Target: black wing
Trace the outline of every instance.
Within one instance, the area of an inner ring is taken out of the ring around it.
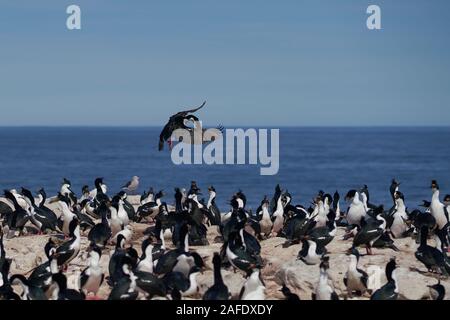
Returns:
[[[302,249],[300,251],[298,255],[298,258],[305,257],[307,256],[309,248],[309,245],[307,241],[303,241],[302,245]]]
[[[181,117],[186,117],[189,113],[193,113],[196,112],[202,108],[206,105],[206,101],[204,101],[199,107],[189,110],[179,112],[171,117],[169,121],[176,118]]]
[[[175,114],[170,117],[168,122],[165,126],[161,132],[159,142],[159,151],[163,150],[164,145],[164,141],[167,141],[171,137],[173,132],[177,129],[187,129],[189,128],[184,125],[184,118],[190,113],[196,112],[197,111],[204,107],[206,103],[206,100],[200,107],[193,109],[179,112]]]
[[[63,244],[59,247],[56,249],[56,253],[58,253],[57,262],[59,267],[60,266],[66,264],[67,262],[71,262],[68,260],[71,259],[75,252],[75,250],[70,248],[71,244],[75,241],[73,240],[69,240],[69,241]]]
[[[363,276],[361,276],[361,280],[365,287],[367,288],[368,284],[368,278],[369,278],[368,274],[364,271],[358,268],[357,267],[357,271]]]
[[[87,282],[89,278],[89,277],[86,273],[89,268],[88,266],[87,268],[85,268],[82,272],[80,276],[80,290],[82,289]]]

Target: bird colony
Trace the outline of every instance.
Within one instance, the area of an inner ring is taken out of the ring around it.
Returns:
[[[445,299],[450,267],[448,255],[450,195],[442,197],[437,180],[431,182],[430,198],[412,210],[407,209],[407,196],[401,192],[400,183],[394,180],[385,189],[392,195],[392,203],[381,205],[370,202],[368,186],[348,191],[344,200],[337,192],[327,193],[321,190],[308,205],[295,204],[292,195],[280,186],[269,187],[271,197],[261,197],[260,206],[255,210],[248,209],[246,195],[240,190],[233,195],[223,195],[211,185],[204,196],[195,181],[187,188],[176,188],[169,194],[151,188],[138,195],[139,177],[133,177],[118,194],[110,194],[103,178],[94,179],[95,189],[85,185],[79,195],[73,191],[69,180],[63,179],[58,194],[48,198],[43,188],[34,195],[29,189],[5,190],[0,202],[2,225],[0,235],[0,298],[6,300],[16,299],[31,300],[142,300],[146,299],[263,300],[283,299],[292,301],[307,300],[386,300]],[[218,209],[217,197],[227,197],[229,208]]]

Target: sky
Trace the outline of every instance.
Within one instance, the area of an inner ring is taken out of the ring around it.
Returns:
[[[175,112],[207,102],[198,115],[207,124],[258,126],[446,126],[450,125],[450,0],[339,0],[285,0],[281,1],[233,0],[150,0],[118,1],[64,0],[0,0],[0,126],[77,126],[161,126]],[[81,7],[81,30],[68,30],[66,26],[66,8],[73,3]],[[381,30],[368,30],[366,26],[367,8],[371,3],[381,7]]]

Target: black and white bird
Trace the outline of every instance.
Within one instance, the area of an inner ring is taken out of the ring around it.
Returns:
[[[38,191],[38,200],[37,204],[41,210],[43,210],[47,212],[46,216],[51,220],[55,222],[58,218],[56,214],[53,210],[46,206],[47,197],[47,193],[45,192],[44,188],[40,188]]]
[[[326,221],[324,226],[314,228],[308,231],[307,235],[314,241],[316,242],[319,247],[325,248],[334,238],[337,232],[337,228],[335,216],[336,214],[334,210],[328,210],[328,214],[326,216]]]
[[[59,202],[58,203],[62,213],[60,217],[59,216],[58,225],[59,229],[67,236],[69,235],[69,226],[72,220],[76,218],[76,214],[72,211],[71,206],[71,202],[68,196],[60,193],[59,192],[55,200]]]
[[[387,214],[392,215],[394,211],[396,208],[396,204],[395,193],[399,191],[399,188],[400,184],[395,178],[393,179],[392,179],[389,191],[393,202],[393,205]]]
[[[26,223],[30,220],[30,213],[20,205],[13,193],[5,189],[4,194],[7,199],[13,203],[14,208],[13,212],[6,215],[3,224],[8,226],[10,232],[18,230],[20,235],[22,234]]]
[[[192,268],[195,266],[199,268],[203,268],[204,264],[203,260],[197,252],[189,252],[189,241],[188,226],[184,224],[180,229],[180,238],[185,240],[180,241],[177,248],[164,253],[158,260],[154,269],[154,273],[160,275],[166,274],[173,271],[175,272],[179,272],[185,275],[188,275]]]
[[[120,234],[117,238],[116,246],[110,257],[108,265],[109,277],[107,282],[111,285],[117,283],[123,274],[122,266],[123,262],[127,256],[127,251],[125,247],[126,241],[125,237]]]
[[[83,270],[80,276],[79,283],[80,290],[85,294],[88,299],[97,300],[97,294],[103,282],[104,278],[104,274],[102,269],[100,265],[100,260],[102,252],[99,247],[94,246],[89,253],[89,266]],[[89,296],[92,292],[93,296]]]
[[[260,301],[265,300],[266,295],[265,294],[266,287],[264,282],[261,277],[261,273],[259,269],[254,269],[246,281],[242,288],[239,296],[240,300],[247,301],[251,301],[258,300]]]
[[[137,286],[137,281],[136,283],[137,278],[132,270],[133,268],[132,266],[133,264],[130,258],[125,257],[122,262],[121,267],[122,271],[122,275],[114,285],[109,295],[108,300],[135,300],[138,298],[139,294]]]
[[[30,220],[38,229],[40,233],[48,231],[56,231],[56,226],[57,220],[52,218],[54,216],[48,215],[48,211],[42,209],[35,204],[35,200],[32,194],[28,189],[22,188],[22,195],[29,201],[30,209]]]
[[[29,205],[24,196],[19,193],[18,193],[16,189],[11,189],[10,191],[11,193],[15,198],[18,203],[24,210],[29,211]]]
[[[191,297],[197,295],[199,290],[199,286],[197,280],[197,278],[201,271],[197,266],[193,266],[189,271],[188,275],[182,274],[184,273],[174,271],[167,274],[162,278],[167,288],[168,292],[178,291],[182,297]]]
[[[17,274],[10,277],[9,282],[13,285],[18,285],[22,288],[22,292],[19,297],[23,300],[48,300],[47,297],[44,292],[41,288],[34,285],[24,276],[19,274]]]
[[[71,189],[71,183],[68,179],[64,178],[63,177],[63,181],[60,188],[60,193],[61,195],[69,197],[72,193],[74,196],[74,192]]]
[[[448,213],[446,215],[445,207],[443,203],[441,202],[439,198],[440,194],[440,189],[438,184],[436,180],[433,180],[431,184],[432,194],[432,198],[430,206],[430,212],[432,215],[436,220],[437,226],[439,230],[442,230],[448,224],[449,220]]]
[[[340,300],[330,280],[328,273],[329,267],[330,269],[329,262],[329,257],[324,256],[320,265],[320,272],[319,281],[317,285],[314,293],[312,293],[312,300]]]
[[[143,272],[153,273],[154,264],[153,259],[153,246],[150,242],[146,242],[144,247],[144,243],[143,242],[142,248],[143,250],[142,255],[139,262],[138,261],[137,270]]]
[[[161,199],[163,198],[165,194],[163,190],[160,190],[155,196],[154,201],[148,202],[138,207],[136,214],[136,219],[139,223],[142,219],[146,218],[149,219],[153,219],[156,217],[160,210],[161,205],[163,205],[163,203]]]
[[[355,190],[350,190],[347,194],[345,198],[347,201],[351,201],[346,217],[347,221],[349,225],[360,225],[360,223],[361,219],[366,217],[367,212],[363,202],[361,201],[359,193]]]
[[[367,185],[364,185],[364,187],[360,189],[361,202],[362,201],[364,205],[364,207],[366,212],[370,212],[369,211],[377,208],[377,206],[371,203],[370,204],[370,199],[368,187]]]
[[[100,247],[105,247],[108,241],[112,237],[112,233],[107,216],[110,212],[110,209],[108,208],[109,202],[102,202],[99,207],[98,210],[101,216],[101,222],[96,224],[90,231],[88,235],[88,240],[93,244]]]
[[[152,259],[155,264],[159,258],[165,253],[167,249],[164,237],[164,233],[162,229],[159,234],[160,235],[151,235],[146,238],[142,243],[141,245],[141,249],[142,253],[145,253],[148,245],[152,245]]]
[[[46,212],[46,215],[50,220],[55,221],[57,220],[57,216],[55,212],[51,209],[46,206],[47,195],[43,187],[38,190],[38,200],[37,204],[40,209]]]
[[[154,200],[154,191],[152,187],[148,190],[150,191],[145,191],[141,194],[140,201],[140,205],[143,205],[149,202],[153,202]]]
[[[57,258],[57,262],[58,266],[67,267],[70,262],[77,257],[80,251],[81,246],[81,242],[80,229],[78,218],[74,218],[69,225],[69,240],[65,242],[60,246],[56,250]]]
[[[254,237],[247,233],[246,233],[244,229],[241,229],[237,232],[232,232],[229,237],[228,241],[224,243],[223,247],[227,257],[232,266],[237,269],[241,270],[248,274],[256,269],[260,269],[263,263],[260,254],[260,247],[258,241]],[[253,246],[255,243],[256,247]]]
[[[58,268],[56,251],[57,245],[50,236],[50,238],[44,248],[45,254],[48,259],[47,261],[42,263],[33,270],[31,274],[28,278],[29,282],[33,285],[41,288],[46,292],[49,290],[52,283],[52,274],[53,276],[52,270],[57,270]]]
[[[393,219],[392,224],[390,227],[390,231],[395,239],[407,237],[411,232],[409,232],[410,229],[407,223],[408,219],[409,219],[408,214],[406,210],[405,201],[403,193],[396,191],[394,195],[395,203],[396,205],[392,215],[393,215]]]
[[[259,222],[260,230],[260,234],[265,238],[269,237],[272,230],[273,224],[270,215],[269,209],[270,203],[266,196],[261,203],[260,210],[257,214],[257,218]]]
[[[210,211],[210,216],[214,217],[213,222],[212,220],[210,224],[219,226],[221,223],[221,213],[216,203],[216,199],[217,195],[215,188],[212,186],[208,187],[209,197],[206,207],[206,209]]]
[[[4,246],[3,240],[4,234],[3,236],[3,231],[0,227],[0,300],[20,300],[20,298],[13,290],[11,286],[9,278],[9,274],[11,262],[11,260],[6,257],[6,252]]]
[[[110,226],[112,237],[115,237],[117,233],[123,230],[124,226],[123,221],[118,217],[119,205],[120,197],[116,196],[114,196],[111,203],[110,212],[109,226]]]
[[[85,200],[91,201],[92,199],[90,195],[89,185],[88,187],[88,185],[84,185],[82,188],[82,194],[80,199],[80,203],[81,202]]]
[[[2,218],[12,213],[13,211],[12,207],[10,205],[3,201],[0,201],[0,217],[2,217]]]
[[[323,256],[325,255],[325,251],[323,247],[318,246],[317,243],[306,236],[302,241],[302,248],[299,252],[298,255],[298,259],[304,262],[305,264],[310,265],[315,265],[319,264],[322,260]]]
[[[151,299],[155,296],[161,297],[165,297],[167,293],[167,289],[165,284],[163,280],[157,276],[151,273],[143,271],[139,271],[135,270],[134,274],[136,277],[136,284],[139,292],[143,294],[147,299]]]
[[[386,273],[387,283],[373,293],[370,300],[398,300],[399,291],[396,274],[396,269],[397,267],[395,257],[387,263],[385,273]]]
[[[348,295],[350,297],[352,297],[354,292],[359,296],[363,295],[367,290],[368,288],[368,274],[363,270],[358,267],[358,263],[360,258],[359,252],[355,249],[353,249],[350,254],[350,260],[348,268],[344,278],[344,283],[347,289]]]
[[[273,223],[272,227],[271,236],[274,237],[278,236],[281,232],[283,228],[285,222],[285,218],[284,214],[285,210],[285,206],[287,205],[288,196],[282,194],[277,198],[275,206],[275,210],[272,214],[272,219]]]
[[[427,227],[423,226],[421,230],[420,235],[420,245],[416,251],[415,256],[418,260],[424,264],[428,271],[435,272],[448,276],[450,273],[450,261],[448,257],[436,247],[433,247],[427,244],[429,231]]]
[[[219,253],[214,253],[213,261],[214,271],[214,282],[213,286],[208,289],[203,296],[203,300],[211,300],[215,301],[222,300],[229,300],[230,296],[230,293],[227,286],[224,284],[221,272],[221,264],[222,262]]]
[[[444,300],[446,293],[445,287],[442,285],[440,279],[438,283],[434,285],[428,286],[431,300]]]
[[[106,193],[107,193],[107,187],[102,177],[98,177],[100,178],[96,178],[94,182],[95,188],[91,193],[91,194],[94,199],[94,204],[98,205],[104,202],[109,202],[110,200]]]
[[[126,192],[122,190],[122,191],[117,194],[120,198],[121,201],[119,202],[120,206],[120,209],[118,213],[119,218],[123,221],[124,225],[128,225],[129,221],[133,221],[135,220],[136,212],[133,205],[128,201],[128,196]],[[127,220],[122,211],[122,209],[125,211],[128,216]]]
[[[300,301],[300,299],[298,295],[291,292],[291,291],[284,283],[282,287],[280,290],[285,298],[285,300],[293,302],[296,301]]]
[[[53,288],[52,295],[49,300],[85,300],[85,294],[77,290],[68,288],[67,283],[67,278],[62,271],[52,274],[52,284]]]
[[[366,222],[366,219],[361,219],[361,227],[358,226],[358,232],[354,238],[353,243],[352,249],[364,245],[366,246],[367,254],[372,255],[372,247],[375,242],[382,236],[386,228],[386,221],[381,214],[376,215],[376,220],[370,220]]]
[[[164,142],[168,142],[170,149],[172,144],[170,139],[175,130],[179,129],[192,130],[192,128],[187,126],[187,122],[192,121],[190,122],[199,121],[197,117],[192,114],[196,112],[202,108],[206,105],[206,100],[202,105],[197,108],[179,112],[175,114],[170,117],[168,123],[164,127],[160,135],[158,148],[161,152],[164,147]]]

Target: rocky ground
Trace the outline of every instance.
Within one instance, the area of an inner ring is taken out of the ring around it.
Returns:
[[[311,299],[311,295],[319,277],[319,266],[308,266],[296,259],[302,245],[295,245],[288,248],[281,247],[285,239],[279,238],[271,238],[261,242],[262,248],[262,257],[265,263],[262,273],[266,286],[266,299],[283,299],[280,291],[281,285],[285,283],[304,300]],[[396,257],[398,268],[397,275],[399,282],[399,288],[402,299],[421,299],[429,296],[427,285],[437,284],[437,276],[427,273],[423,265],[417,261],[414,255],[417,245],[412,238],[395,240],[395,244],[400,249],[399,253],[389,249],[373,249],[374,256],[361,256],[360,266],[372,275],[374,288],[385,283],[384,267],[391,257]],[[28,235],[4,240],[7,257],[14,259],[10,270],[12,274],[18,273],[28,276],[34,268],[45,260],[44,246],[48,239],[49,235]],[[342,241],[344,230],[340,228],[336,237],[328,247],[331,268],[329,272],[336,290],[341,299],[348,299],[343,280],[348,264],[349,257],[345,253],[351,245],[351,240]],[[197,278],[201,289],[197,298],[201,298],[203,294],[213,282],[212,259],[214,252],[220,251],[221,243],[214,243],[217,232],[215,227],[210,227],[208,234],[209,246],[201,247],[192,247],[191,250],[196,250],[204,259],[207,265],[206,270]],[[72,288],[78,288],[78,276],[88,263],[86,249],[89,244],[85,235],[82,239],[82,250],[77,258],[70,265],[67,272],[68,286]],[[224,281],[235,299],[238,295],[245,280],[242,274],[231,270],[222,270]],[[133,223],[134,236],[130,244],[134,246],[139,252],[143,238],[143,231],[150,225]],[[107,276],[109,256],[114,251],[112,246],[103,251],[101,263]],[[110,289],[105,282],[98,295],[102,298],[107,298]],[[446,289],[450,293],[450,283],[449,279],[443,279],[442,283]],[[369,299],[368,295],[357,299]],[[361,247],[360,252],[366,253]],[[60,211],[54,206],[55,211]]]

